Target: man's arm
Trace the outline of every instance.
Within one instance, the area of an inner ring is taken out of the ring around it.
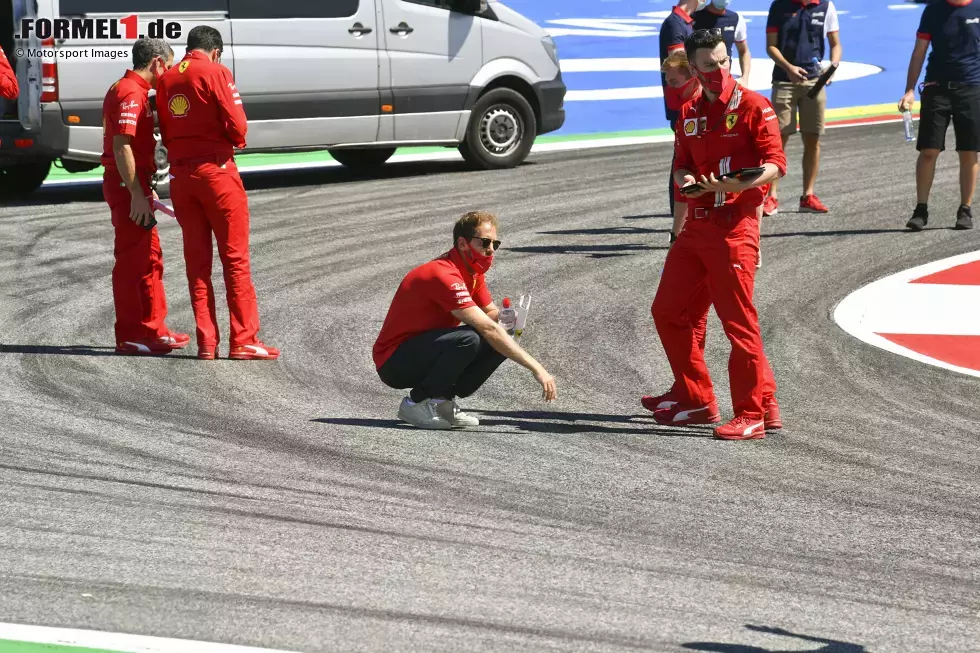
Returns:
[[[16,74],[13,70],[1,47],[0,50],[0,97],[15,101],[19,95],[19,85]]]
[[[899,111],[910,110],[914,104],[914,89],[922,70],[928,50],[930,42],[920,34],[915,43],[913,51],[909,63],[905,93],[899,104]]]
[[[493,347],[497,352],[524,367],[533,373],[536,380],[542,385],[544,398],[549,401],[557,398],[556,384],[552,376],[529,354],[519,346],[515,340],[508,335],[500,324],[492,320],[481,308],[474,306],[463,309],[452,310],[452,315],[461,322],[471,327]]]
[[[831,51],[830,55],[832,64],[840,64],[843,51],[839,36],[839,17],[835,6],[833,2],[829,2],[824,28],[826,37],[831,47]]]
[[[718,180],[713,173],[699,182],[711,192],[739,193],[754,188],[768,185],[786,174],[786,157],[783,147],[777,117],[769,101],[761,97],[761,104],[753,108],[748,121],[748,127],[751,133],[750,137],[760,158],[764,172],[754,179],[745,181],[730,179]]]
[[[776,65],[785,70],[791,81],[795,83],[801,83],[807,79],[807,71],[801,67],[791,64],[783,55],[778,46],[778,32],[772,32],[767,30],[767,54],[773,60]]]
[[[489,318],[495,322],[499,322],[499,308],[492,302],[487,305],[482,307],[482,309],[486,314]]]
[[[125,134],[115,134],[112,141],[113,153],[119,174],[132,198],[130,218],[138,225],[150,225],[152,218],[152,213],[149,202],[145,195],[137,177],[135,158],[131,144],[133,136]]]
[[[221,73],[213,82],[216,87],[213,90],[216,96],[220,114],[223,118],[227,137],[236,149],[244,149],[246,145],[247,120],[239,93],[229,70],[221,65]]]
[[[739,81],[744,87],[749,88],[750,73],[752,57],[749,48],[747,38],[747,25],[741,14],[738,14],[738,20],[736,25],[734,41],[739,58],[741,74]]]

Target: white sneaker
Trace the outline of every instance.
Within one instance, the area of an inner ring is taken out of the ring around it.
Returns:
[[[438,415],[451,424],[456,427],[475,427],[480,425],[479,419],[462,411],[455,401],[446,400],[435,405]]]
[[[399,418],[418,428],[426,429],[447,430],[452,428],[452,424],[441,416],[436,411],[436,405],[428,399],[418,403],[412,403],[409,397],[405,397],[402,401],[398,411]]]

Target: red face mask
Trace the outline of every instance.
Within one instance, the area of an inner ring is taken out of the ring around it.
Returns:
[[[473,247],[472,243],[468,241],[469,257],[469,261],[475,270],[483,274],[485,274],[491,267],[493,260],[493,255],[487,255]]]
[[[689,101],[694,95],[692,87],[698,82],[697,77],[693,77],[682,86],[677,88],[668,86],[664,86],[664,97],[667,108],[674,111],[679,110],[685,102]]]
[[[704,73],[699,71],[699,75],[703,78],[702,83],[707,90],[716,95],[720,95],[731,78],[731,72],[726,68],[720,68],[709,73]]]

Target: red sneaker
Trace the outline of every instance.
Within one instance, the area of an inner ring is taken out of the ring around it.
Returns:
[[[181,349],[187,346],[192,338],[187,334],[171,332],[156,339],[158,343],[167,345],[172,349]]]
[[[716,438],[726,440],[741,440],[760,439],[765,437],[765,425],[763,419],[752,418],[744,416],[740,416],[735,418],[726,424],[715,429],[714,434]]]
[[[161,355],[170,353],[173,349],[170,345],[164,344],[155,340],[138,340],[118,342],[115,349],[117,354],[138,356],[155,355]]]
[[[801,197],[800,201],[799,212],[802,213],[828,213],[829,209],[814,195],[813,194]]]
[[[198,351],[197,358],[203,360],[214,360],[217,356],[217,345],[198,345]]]
[[[237,360],[273,360],[279,357],[280,351],[274,347],[270,347],[260,342],[251,344],[236,346],[230,350],[229,358]]]
[[[666,426],[683,426],[703,424],[713,424],[721,421],[720,413],[716,401],[707,405],[698,407],[684,406],[678,403],[671,407],[655,411],[654,418],[658,424]]]
[[[782,428],[782,424],[778,404],[774,397],[766,404],[765,409],[764,422],[765,430],[778,430]]]
[[[653,412],[664,409],[670,408],[678,403],[673,397],[673,387],[668,392],[659,396],[643,396],[641,399],[642,406],[649,411]]]
[[[775,215],[778,211],[779,203],[778,198],[771,196],[765,198],[763,205],[763,215],[768,216]]]

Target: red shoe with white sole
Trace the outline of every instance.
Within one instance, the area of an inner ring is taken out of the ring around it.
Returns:
[[[673,397],[673,387],[668,392],[658,396],[645,396],[641,397],[641,405],[649,411],[653,412],[664,409],[670,408],[678,403]]]
[[[155,339],[153,340],[138,340],[118,342],[115,349],[116,354],[137,356],[162,355],[170,353],[173,349],[170,345],[164,344]]]
[[[769,216],[774,215],[778,212],[779,202],[777,198],[770,196],[765,198],[763,205],[763,216]]]
[[[181,349],[185,347],[189,344],[191,339],[188,334],[169,332],[167,335],[157,338],[157,343],[167,345],[172,349]]]
[[[766,405],[765,408],[764,422],[765,430],[778,430],[782,428],[782,424],[780,416],[779,405],[773,397]]]
[[[763,419],[752,418],[745,416],[741,416],[735,418],[726,424],[715,429],[714,434],[716,438],[724,440],[741,440],[760,439],[765,437],[765,424]]]
[[[279,358],[280,352],[277,348],[271,347],[260,342],[252,344],[236,346],[230,350],[229,358],[236,360],[273,360]]]
[[[666,426],[682,426],[717,423],[721,421],[720,413],[716,401],[704,406],[684,406],[679,404],[663,409],[654,412],[654,418],[658,424]]]
[[[828,213],[829,209],[814,195],[812,194],[801,197],[800,201],[799,210],[800,213]]]
[[[213,360],[217,358],[217,345],[198,345],[198,351],[197,358],[203,360]]]

